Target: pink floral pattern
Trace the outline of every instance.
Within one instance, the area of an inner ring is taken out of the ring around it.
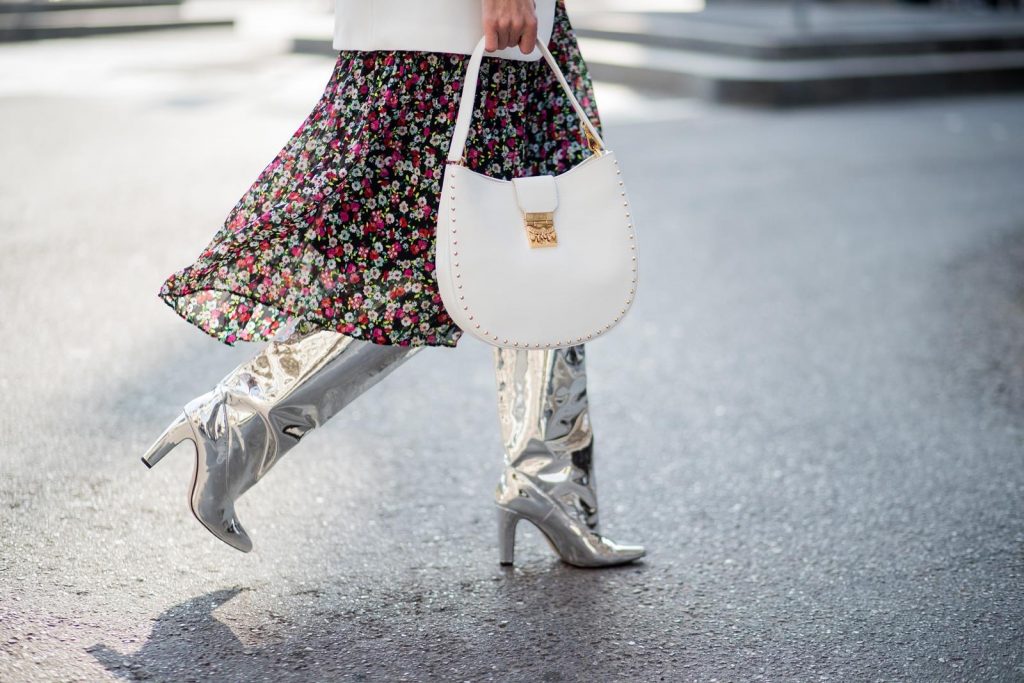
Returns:
[[[467,56],[437,53],[341,51],[322,97],[288,142],[237,203],[195,263],[168,277],[158,295],[181,316],[223,343],[270,340],[289,327],[301,332],[326,329],[381,344],[455,346],[462,332],[448,316],[438,293],[434,271],[435,225],[441,182],[462,88]],[[500,178],[563,172],[589,155],[577,116],[544,62],[525,62],[485,58],[466,158],[469,168]],[[550,48],[585,110],[600,125],[590,80],[563,5],[559,0]]]

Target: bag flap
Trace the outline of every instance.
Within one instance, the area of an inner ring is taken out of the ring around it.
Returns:
[[[518,178],[512,180],[520,209],[525,213],[535,213],[554,212],[558,205],[557,187],[554,176],[550,175],[537,176]]]

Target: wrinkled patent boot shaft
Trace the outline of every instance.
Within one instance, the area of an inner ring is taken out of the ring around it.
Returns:
[[[516,524],[524,518],[539,528],[562,559],[575,566],[594,567],[622,564],[644,556],[643,547],[618,545],[600,535],[597,496],[593,465],[593,435],[589,417],[584,345],[546,351],[494,348],[500,422],[505,452],[505,469],[495,494],[498,511],[500,560],[502,564],[512,564]]]
[[[183,439],[192,440],[196,447],[196,462],[189,498],[190,507],[199,521],[217,537],[244,553],[252,549],[251,540],[235,514],[234,501],[257,482],[310,430],[320,426],[421,348],[378,345],[325,330],[269,344],[262,352],[227,375],[213,390],[189,402],[180,416],[164,433],[142,459],[150,468]]]

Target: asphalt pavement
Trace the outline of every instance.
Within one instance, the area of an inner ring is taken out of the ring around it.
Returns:
[[[471,340],[419,354],[294,450],[237,507],[256,548],[244,555],[216,540],[193,519],[185,502],[192,464],[184,446],[150,472],[138,457],[181,407],[258,349],[221,346],[179,319],[155,297],[162,279],[196,257],[237,199],[303,119],[325,85],[332,63],[216,31],[0,46],[0,502],[0,681],[1021,681],[1024,669],[1024,96],[951,99],[767,113],[660,100],[598,84],[609,144],[620,157],[639,228],[640,284],[636,305],[619,329],[587,346],[597,479],[606,534],[649,548],[644,561],[617,569],[581,570],[560,563],[536,531],[521,527],[516,569],[499,568],[491,496],[502,465],[490,349]]]

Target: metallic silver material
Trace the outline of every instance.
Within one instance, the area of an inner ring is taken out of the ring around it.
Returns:
[[[145,465],[152,467],[186,438],[195,444],[196,460],[188,502],[196,518],[217,537],[244,553],[252,549],[252,542],[235,515],[234,502],[261,478],[309,431],[320,426],[423,346],[380,345],[327,330],[271,342],[262,352],[227,375],[213,390],[191,401],[142,458]]]
[[[597,498],[593,467],[593,437],[588,410],[584,345],[545,350],[494,348],[494,355],[498,394],[499,417],[505,451],[505,469],[495,494],[498,511],[498,537],[501,564],[513,564],[516,524],[524,518],[542,531],[550,544],[563,561],[580,567],[598,567],[627,563],[646,554],[642,546],[617,544],[599,534]]]

